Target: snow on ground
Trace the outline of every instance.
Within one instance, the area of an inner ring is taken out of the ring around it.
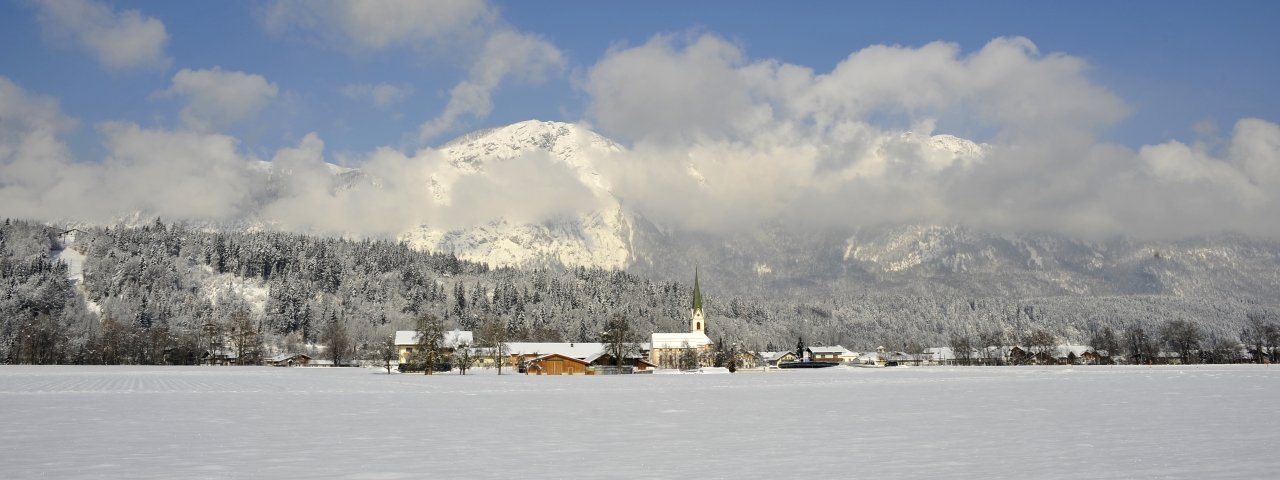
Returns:
[[[54,260],[60,260],[67,264],[67,277],[75,282],[77,285],[83,281],[83,267],[86,257],[84,254],[73,248],[65,248],[67,249],[54,250],[51,252]]]
[[[387,375],[372,369],[217,367],[54,367],[0,366],[0,453],[5,478],[675,478],[1092,478],[1271,478],[1280,468],[1273,446],[1280,442],[1280,422],[1273,402],[1280,390],[1280,368],[1267,366],[833,369],[721,375],[663,375],[539,377],[518,375]]]
[[[66,248],[64,249],[51,251],[52,257],[55,261],[60,260],[67,265],[67,278],[71,280],[78,295],[85,299],[87,307],[91,312],[98,313],[102,312],[99,304],[87,299],[85,296],[83,284],[84,278],[83,267],[87,256],[74,248]]]

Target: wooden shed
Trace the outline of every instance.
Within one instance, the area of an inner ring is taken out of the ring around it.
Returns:
[[[529,361],[527,365],[526,374],[541,375],[583,375],[587,374],[588,362],[556,353],[552,353],[537,357]]]

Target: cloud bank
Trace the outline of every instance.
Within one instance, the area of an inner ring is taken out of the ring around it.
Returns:
[[[1164,239],[1229,231],[1280,238],[1280,125],[1263,119],[1239,119],[1223,142],[1171,141],[1135,149],[1099,141],[1098,134],[1122,120],[1130,109],[1121,98],[1089,79],[1089,64],[1069,55],[1041,52],[1025,38],[1000,38],[973,52],[942,41],[916,47],[872,46],[854,52],[826,73],[774,59],[751,58],[743,47],[711,34],[657,36],[641,45],[614,48],[583,72],[577,85],[587,101],[586,121],[625,145],[622,150],[588,160],[622,204],[666,226],[725,233],[739,232],[772,223],[811,228],[913,223],[956,224],[997,231],[1045,230],[1086,237],[1121,235]],[[48,99],[0,76],[0,216],[109,221],[138,211],[171,219],[230,221],[252,218],[281,229],[388,237],[421,224],[460,229],[499,219],[534,222],[593,209],[593,192],[565,165],[538,151],[485,166],[484,175],[464,175],[439,151],[429,148],[408,152],[386,147],[346,159],[360,170],[343,172],[325,161],[324,142],[314,133],[264,159],[244,152],[235,137],[216,132],[223,125],[249,117],[269,103],[279,88],[260,76],[214,69],[180,71],[162,94],[187,100],[180,127],[161,130],[118,121],[96,125],[107,153],[101,161],[74,160],[60,137],[77,124]],[[507,78],[544,76],[565,63],[554,47],[517,32],[492,34],[469,76],[479,93],[459,96],[458,114],[482,115],[492,105],[484,94]],[[975,131],[980,145],[947,135]],[[454,192],[446,199],[435,196],[442,181]]]
[[[748,229],[780,219],[810,227],[911,223],[958,224],[997,230],[1048,230],[1083,236],[1126,234],[1140,236],[1184,235],[1229,230],[1276,235],[1277,194],[1263,187],[1275,183],[1280,133],[1275,124],[1247,118],[1236,125],[1229,148],[1221,151],[1173,142],[1137,150],[1097,141],[1097,134],[1124,118],[1130,109],[1119,97],[1089,80],[1087,62],[1065,54],[1043,54],[1026,38],[999,38],[968,54],[952,43],[936,42],[919,47],[873,46],[852,53],[827,73],[773,59],[750,59],[741,47],[712,34],[679,36],[660,35],[639,46],[613,49],[589,69],[579,87],[588,97],[588,118],[607,135],[629,143],[631,152],[608,168],[616,193],[627,203],[666,224],[718,230]],[[978,159],[925,146],[940,124],[986,133],[987,149]]]
[[[39,20],[47,36],[57,42],[64,42],[89,52],[102,66],[112,69],[147,68],[160,69],[167,68],[172,61],[164,52],[169,37],[163,23],[156,18],[144,16],[136,10],[114,11],[105,3],[91,0],[39,0],[36,4],[39,10]]]

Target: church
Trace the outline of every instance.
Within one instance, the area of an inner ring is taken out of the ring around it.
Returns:
[[[706,333],[706,322],[704,313],[697,269],[696,268],[692,299],[690,327],[689,332],[667,333],[652,333],[648,360],[662,368],[695,368],[709,364],[712,353],[712,343]]]

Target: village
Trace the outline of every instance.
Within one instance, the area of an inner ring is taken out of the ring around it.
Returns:
[[[382,362],[387,371],[434,373],[456,372],[464,375],[473,368],[508,370],[527,375],[597,375],[675,373],[727,373],[834,367],[839,366],[869,368],[947,366],[1061,365],[1160,364],[1186,364],[1177,352],[1156,352],[1148,358],[1129,358],[1085,345],[1051,344],[996,346],[959,351],[949,346],[894,350],[881,346],[872,351],[857,352],[840,345],[807,345],[800,337],[794,349],[777,351],[749,351],[737,345],[718,345],[706,335],[707,323],[698,276],[695,272],[688,332],[653,332],[647,342],[502,342],[482,347],[475,332],[468,330],[441,331],[438,341],[426,342],[421,331],[401,330],[394,333],[394,350],[389,349]],[[274,366],[333,366],[333,362],[313,358],[309,355],[288,353],[267,359],[266,364]],[[1242,347],[1227,363],[1248,362],[1252,353]]]

